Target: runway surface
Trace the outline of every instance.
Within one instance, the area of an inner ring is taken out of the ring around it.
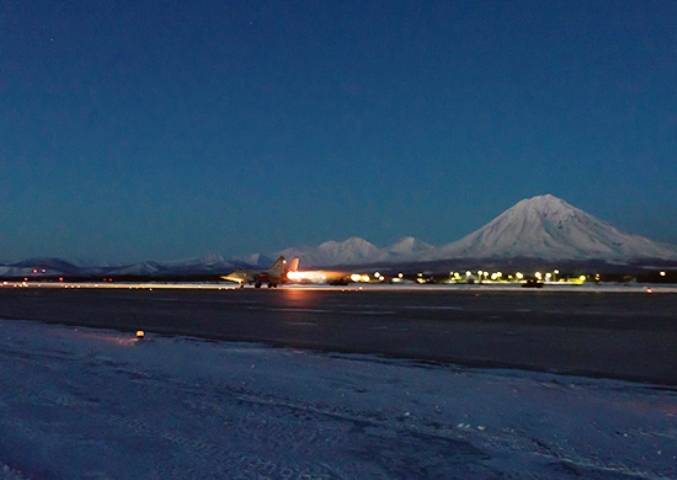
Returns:
[[[373,353],[395,357],[487,367],[508,367],[622,379],[676,386],[677,379],[677,294],[666,294],[585,292],[450,290],[351,290],[331,289],[315,290],[286,288],[274,290],[196,290],[52,289],[0,289],[0,318],[19,319],[131,330],[142,329],[153,333],[178,334],[216,339],[259,342],[280,346],[342,352]]]

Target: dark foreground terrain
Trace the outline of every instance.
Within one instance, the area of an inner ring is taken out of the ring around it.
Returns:
[[[178,290],[0,289],[0,318],[34,320],[130,330],[143,329],[150,333],[182,334],[217,339],[263,342],[281,346],[345,352],[373,353],[413,359],[456,363],[473,366],[512,367],[642,381],[677,386],[677,295],[667,294],[524,291],[487,292],[479,291],[357,291],[292,289],[205,291]]]

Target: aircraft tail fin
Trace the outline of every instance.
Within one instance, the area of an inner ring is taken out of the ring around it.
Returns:
[[[294,272],[298,271],[300,261],[299,257],[293,257],[289,263],[288,270],[288,272]]]
[[[274,262],[269,271],[270,275],[276,277],[280,277],[285,274],[287,266],[287,262],[284,256],[279,256],[275,262]]]

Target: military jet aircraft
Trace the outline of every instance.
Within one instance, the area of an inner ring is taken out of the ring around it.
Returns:
[[[225,280],[239,283],[242,288],[247,284],[253,284],[256,288],[260,288],[265,283],[270,288],[275,288],[281,284],[287,283],[289,280],[287,276],[289,272],[297,272],[299,264],[299,258],[295,257],[288,263],[284,256],[279,256],[270,269],[263,271],[247,270],[239,271],[235,271],[220,277]]]

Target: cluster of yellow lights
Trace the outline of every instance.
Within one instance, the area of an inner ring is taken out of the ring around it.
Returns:
[[[502,272],[491,272],[480,270],[473,272],[469,270],[465,272],[465,280],[473,278],[482,282],[515,282],[513,281],[522,282],[531,275],[521,272],[516,272],[513,274],[505,274]],[[543,272],[537,271],[531,276],[540,282],[583,283],[589,278],[584,274],[573,278],[560,278],[560,269],[555,269],[551,272]],[[449,281],[454,282],[460,282],[464,281],[462,272],[451,271],[449,274]],[[597,273],[590,277],[598,281],[601,279],[601,275]],[[664,276],[664,272],[661,272],[661,276]]]
[[[351,281],[361,283],[366,283],[370,281],[370,278],[368,274],[364,274],[353,273],[350,277]]]

